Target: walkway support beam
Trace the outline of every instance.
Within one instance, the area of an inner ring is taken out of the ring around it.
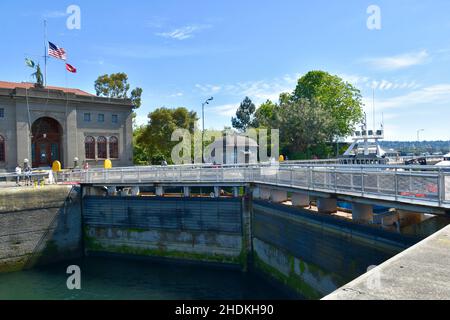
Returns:
[[[292,205],[298,207],[305,207],[309,206],[310,202],[310,199],[308,194],[302,193],[293,193],[292,196]]]
[[[157,186],[155,192],[156,196],[162,197],[164,194],[164,188],[161,186]]]
[[[401,210],[397,209],[398,216],[399,220],[399,223],[400,227],[404,227],[412,225],[421,223],[423,220],[423,214],[416,212]]]
[[[333,198],[318,198],[317,200],[317,204],[318,212],[327,214],[336,213],[337,211],[337,199]]]
[[[352,203],[352,218],[354,222],[365,223],[372,223],[373,221],[373,206],[371,205],[356,203]]]
[[[272,202],[276,203],[280,203],[284,202],[288,200],[287,191],[272,189],[270,192],[270,197]]]

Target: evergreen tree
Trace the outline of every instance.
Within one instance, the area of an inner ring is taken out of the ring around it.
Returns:
[[[236,113],[236,117],[232,117],[232,124],[233,128],[234,128],[243,132],[244,132],[250,127],[253,120],[253,116],[256,110],[256,108],[254,104],[251,100],[250,98],[246,97],[240,105]]]

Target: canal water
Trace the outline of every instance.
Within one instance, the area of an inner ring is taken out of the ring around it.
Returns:
[[[109,300],[113,299],[122,300],[186,300],[190,299],[207,300],[215,299],[219,300],[240,299],[246,300],[261,299],[293,299],[292,295],[257,275],[234,270],[198,265],[172,264],[165,262],[110,258],[90,257],[82,259],[14,273],[0,274],[0,301],[5,299],[12,300],[18,299],[35,300]],[[71,265],[78,265],[81,270],[81,290],[68,290],[66,284],[67,279],[70,275],[66,274],[67,267]]]

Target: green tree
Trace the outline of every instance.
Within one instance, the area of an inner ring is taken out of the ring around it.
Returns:
[[[95,82],[95,88],[97,96],[102,96],[111,98],[126,99],[131,99],[134,109],[140,108],[141,104],[141,98],[143,91],[141,88],[136,88],[131,91],[131,95],[128,97],[128,92],[130,89],[130,85],[128,82],[128,77],[126,73],[115,73],[110,75],[104,74],[106,75],[99,76]]]
[[[318,156],[322,157],[327,155],[328,151],[326,147],[327,143],[332,139],[333,133],[333,120],[328,110],[319,104],[317,100],[300,99],[295,101],[289,101],[281,104],[279,109],[278,120],[278,124],[280,128],[280,143],[285,153],[289,154],[292,159],[299,159],[310,158],[314,156]]]
[[[186,108],[181,107],[175,109],[163,108],[159,108],[152,112],[148,115],[149,123],[135,131],[135,149],[138,153],[137,159],[135,156],[135,161],[156,164],[160,164],[163,159],[170,163],[171,161],[171,153],[174,146],[180,142],[171,142],[172,133],[178,128],[187,129],[192,133],[194,132],[198,118],[196,112],[187,110]]]
[[[361,96],[360,91],[349,83],[344,81],[339,77],[323,71],[310,71],[298,80],[298,83],[292,96],[293,101],[298,101],[301,99],[316,100],[324,108],[329,111],[333,121],[332,129],[335,137],[343,137],[351,134],[356,124],[361,121],[363,114]]]
[[[272,128],[275,123],[276,125],[278,113],[278,105],[269,100],[268,99],[265,103],[261,104],[259,108],[256,110],[253,121],[251,126],[255,128]]]
[[[250,126],[252,122],[253,118],[253,114],[255,113],[256,108],[254,104],[251,100],[250,98],[246,97],[240,105],[236,113],[236,117],[232,117],[232,125],[234,128],[239,130],[243,132],[247,130]]]
[[[133,160],[134,164],[139,165],[145,165],[149,164],[149,157],[146,149],[147,149],[144,144],[137,142],[142,139],[142,135],[144,134],[146,126],[142,125],[135,128],[134,127],[133,134]]]

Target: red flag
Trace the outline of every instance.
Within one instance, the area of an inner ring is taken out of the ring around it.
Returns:
[[[76,73],[77,71],[78,70],[71,65],[67,63],[66,62],[66,67],[67,71],[71,72],[72,73]]]

